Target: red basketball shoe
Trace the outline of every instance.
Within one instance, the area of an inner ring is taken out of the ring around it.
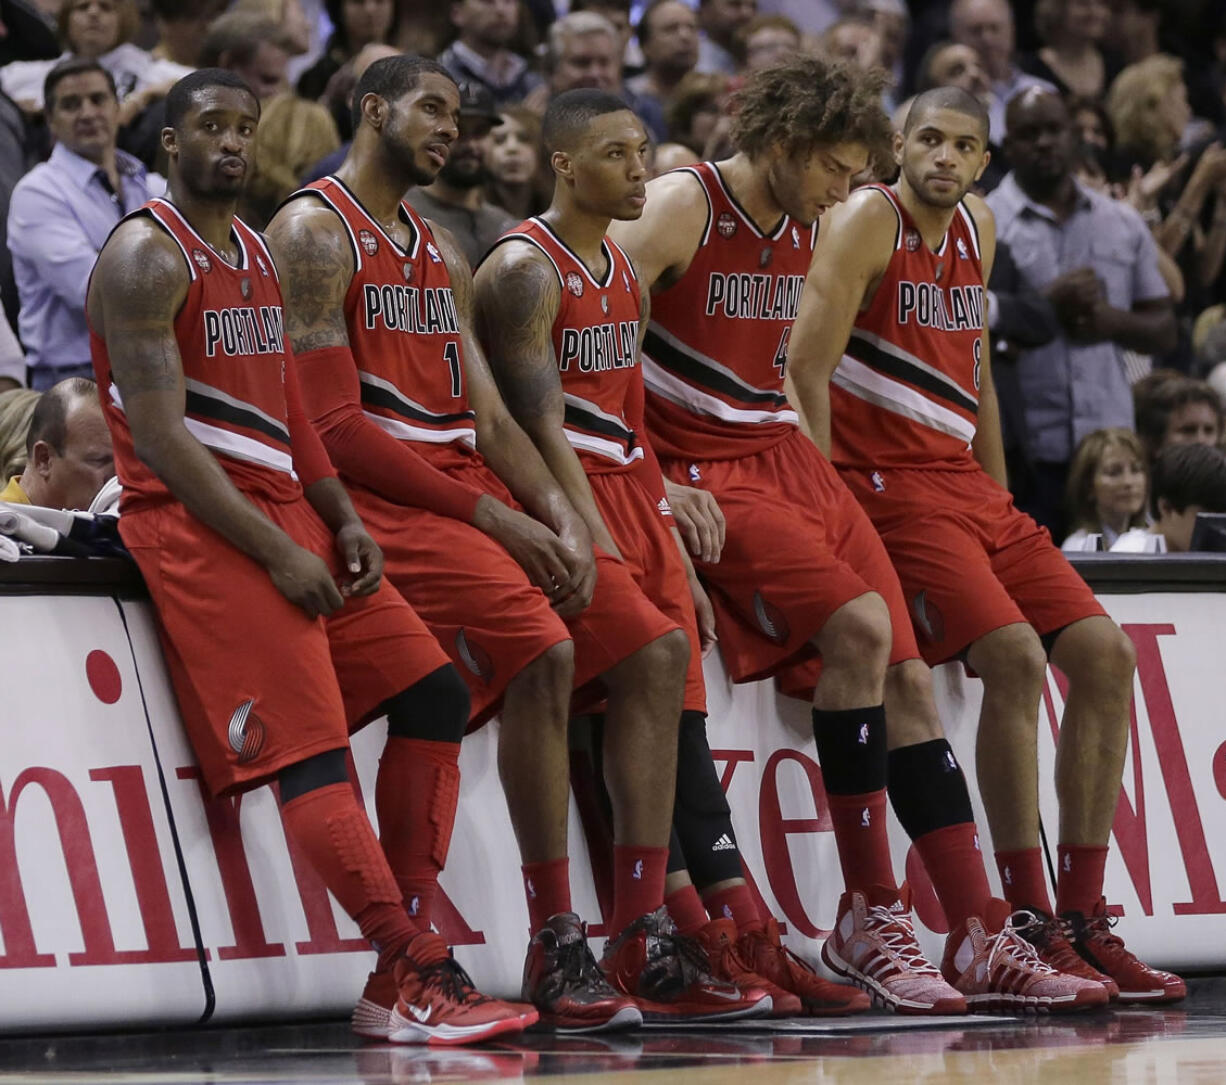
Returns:
[[[1186,998],[1187,990],[1184,980],[1175,974],[1154,968],[1141,961],[1126,948],[1122,939],[1111,931],[1118,918],[1107,913],[1105,899],[1101,897],[1089,917],[1077,912],[1064,913],[1061,918],[1069,924],[1072,944],[1080,956],[1096,969],[1111,977],[1119,986],[1119,1003],[1169,1003]]]
[[[735,923],[729,919],[717,919],[710,922],[696,933],[696,939],[707,952],[710,973],[714,977],[732,984],[744,991],[761,990],[770,996],[772,1003],[771,1017],[792,1017],[802,1013],[801,999],[753,971],[740,954]]]
[[[778,921],[772,917],[767,919],[762,928],[743,930],[738,937],[737,947],[742,960],[756,973],[799,999],[804,1014],[817,1017],[850,1015],[864,1012],[871,1007],[871,998],[853,985],[834,982],[818,974],[811,966],[782,944]]]

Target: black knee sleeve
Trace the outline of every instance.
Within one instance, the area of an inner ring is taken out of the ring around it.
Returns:
[[[465,734],[470,712],[470,699],[467,687],[454,666],[446,664],[386,701],[383,706],[388,718],[388,737],[459,743]]]
[[[878,706],[846,710],[812,710],[814,733],[825,789],[829,795],[858,795],[883,790],[887,782],[887,744],[884,707]]]
[[[349,779],[346,762],[347,746],[314,755],[280,770],[278,777],[280,803],[283,805],[313,790],[339,783],[346,783]]]
[[[729,808],[712,759],[705,732],[705,714],[695,711],[684,711],[682,715],[679,733],[677,780],[674,813],[674,829],[681,846],[692,881],[700,891],[713,884],[743,875]]]
[[[909,837],[913,840],[941,828],[975,820],[964,774],[946,739],[937,739],[893,750],[888,754],[889,772],[888,794],[895,813]]]
[[[669,843],[669,851],[666,869],[666,874],[672,874],[676,872],[688,870],[684,852],[675,825],[671,831]]]

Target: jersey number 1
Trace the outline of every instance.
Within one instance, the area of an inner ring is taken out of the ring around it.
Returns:
[[[451,383],[451,394],[454,399],[462,395],[462,372],[459,354],[458,345],[455,341],[451,341],[446,344],[443,354],[449,368]]]

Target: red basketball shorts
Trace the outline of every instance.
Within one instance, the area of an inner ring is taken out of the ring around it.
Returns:
[[[270,780],[280,769],[315,754],[346,746],[349,732],[368,720],[383,702],[449,661],[423,622],[385,580],[374,595],[351,598],[328,619],[311,619],[275,588],[266,570],[190,514],[181,504],[172,503],[125,514],[120,523],[121,535],[140,567],[159,618],[163,648],[183,720],[210,793],[245,791]],[[338,579],[343,573],[332,535],[304,499],[279,504],[249,495],[249,500],[300,545],[322,557]]]
[[[696,563],[696,568],[710,588],[721,651],[730,674],[738,683],[778,674],[786,691],[809,690],[816,681],[817,667],[806,663],[807,679],[793,672],[793,665],[817,656],[812,640],[838,608],[868,592],[878,592],[886,602],[894,626],[890,663],[919,657],[902,594],[880,538],[831,465],[799,430],[768,450],[737,459],[699,462],[665,461],[665,473],[679,483],[709,491],[717,499],[727,524],[726,545],[717,564]]]
[[[579,690],[642,647],[677,627],[639,591],[627,566],[602,553],[597,554],[597,582],[592,602],[580,615],[566,623],[555,614],[543,592],[531,584],[523,570],[499,543],[468,523],[420,509],[392,503],[360,487],[350,487],[355,507],[385,553],[385,573],[431,629],[470,687],[473,723],[483,722],[497,712],[506,685],[522,669],[556,644],[574,639],[575,687]],[[471,463],[445,470],[515,508],[519,508],[496,475],[478,458]],[[589,707],[589,702],[580,698],[575,707]]]
[[[690,643],[683,709],[706,713],[706,702],[700,642],[693,602],[685,569],[671,526],[671,519],[661,516],[651,495],[632,473],[589,474],[589,479],[598,508],[635,582],[650,601],[669,619],[685,631]]]
[[[1013,506],[1012,495],[984,472],[904,469],[875,472],[847,470],[840,473],[879,531],[899,577],[924,660],[933,666],[956,657],[978,638],[1008,624],[1028,622],[1043,636],[1084,618],[1106,614],[1091,591],[1053,543],[1047,531]]]

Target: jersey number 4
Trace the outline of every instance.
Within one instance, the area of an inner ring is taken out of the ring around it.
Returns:
[[[778,371],[780,379],[784,379],[787,360],[787,350],[791,332],[790,324],[783,332],[777,348],[773,363],[773,367]]]
[[[449,368],[451,383],[451,394],[454,399],[462,395],[462,372],[458,344],[454,341],[449,341],[444,348],[443,354]]]

